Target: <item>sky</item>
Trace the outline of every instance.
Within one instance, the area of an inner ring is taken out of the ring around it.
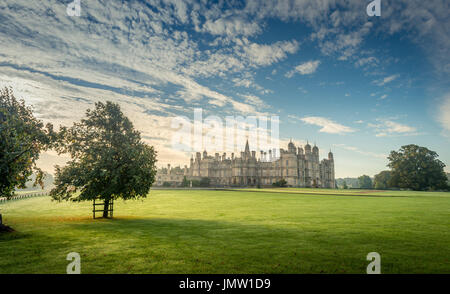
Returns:
[[[158,166],[188,164],[191,153],[174,149],[170,141],[175,131],[171,124],[174,117],[184,116],[193,121],[195,108],[202,108],[205,115],[224,116],[279,116],[281,149],[291,140],[297,144],[316,143],[323,159],[331,149],[334,154],[336,177],[355,177],[365,174],[372,176],[386,168],[388,153],[408,144],[418,144],[437,152],[444,163],[450,166],[450,36],[449,1],[399,0],[395,1],[381,0],[381,16],[367,16],[366,7],[371,1],[360,0],[234,1],[115,1],[81,1],[80,16],[68,16],[67,7],[72,1],[56,1],[0,0],[0,86],[11,86],[17,96],[33,107],[36,116],[46,122],[68,126],[82,118],[96,101],[116,101],[142,135],[143,139],[158,150]],[[49,151],[41,155],[39,166],[53,174],[55,164],[63,164],[68,158]]]

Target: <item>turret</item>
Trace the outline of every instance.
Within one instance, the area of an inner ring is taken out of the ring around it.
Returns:
[[[294,153],[295,155],[296,151],[296,148],[293,142],[291,140],[290,143],[288,145],[288,152],[290,153]]]
[[[328,158],[331,162],[332,161],[334,160],[333,155],[333,154],[330,149],[330,152],[328,154]]]
[[[319,150],[317,146],[316,145],[315,143],[314,146],[312,149],[313,153],[316,155],[320,154],[319,153]]]
[[[304,151],[302,147],[298,147],[298,153],[299,155],[303,155]]]
[[[206,149],[203,153],[203,158],[204,160],[207,156],[207,152]]]
[[[305,153],[307,154],[311,153],[311,144],[310,146],[308,141],[307,144],[305,146]]]

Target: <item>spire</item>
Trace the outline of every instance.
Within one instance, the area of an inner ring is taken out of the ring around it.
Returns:
[[[248,140],[247,138],[245,149],[245,153],[250,153],[249,144]]]

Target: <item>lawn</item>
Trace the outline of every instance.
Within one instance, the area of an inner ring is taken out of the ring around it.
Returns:
[[[153,190],[147,199],[115,203],[115,219],[92,219],[92,203],[53,203],[47,196],[13,201],[0,205],[5,223],[15,228],[17,232],[0,235],[0,273],[65,273],[67,253],[78,252],[81,256],[81,273],[365,273],[368,262],[365,255],[374,251],[381,255],[381,273],[450,273],[450,193],[373,191],[351,190],[266,189],[223,191],[199,190]]]

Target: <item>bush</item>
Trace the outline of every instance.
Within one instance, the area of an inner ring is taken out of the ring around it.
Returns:
[[[203,177],[200,181],[200,187],[209,187],[210,185],[210,179],[206,177],[204,179]]]
[[[287,187],[287,183],[285,179],[282,179],[278,181],[273,183],[272,186],[277,187]]]

